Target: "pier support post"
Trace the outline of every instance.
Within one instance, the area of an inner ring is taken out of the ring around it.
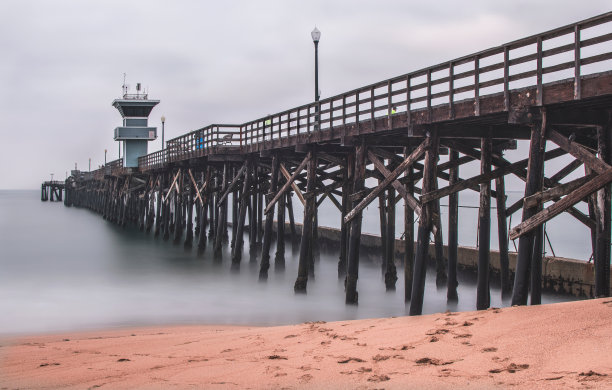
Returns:
[[[505,298],[511,294],[511,287],[509,275],[508,233],[507,229],[506,206],[505,180],[503,176],[495,180],[497,214],[498,226],[499,245],[500,267],[500,281],[502,298]]]
[[[477,310],[486,310],[490,305],[489,269],[490,267],[490,206],[491,188],[490,181],[480,184],[479,221],[479,229],[478,234],[479,238],[478,257],[477,290]],[[489,134],[488,136],[481,139],[481,174],[490,174],[491,170],[492,150],[491,138]]]
[[[278,208],[277,225],[277,244],[275,256],[275,271],[281,271],[285,269],[285,219],[286,199],[292,195],[289,192],[279,199],[277,207]]]
[[[412,287],[413,281],[414,257],[415,252],[414,247],[414,211],[405,200],[404,203],[404,275],[405,303],[411,300]],[[406,188],[408,194],[412,196],[414,193],[414,167],[409,167],[404,174],[407,179]],[[404,150],[404,158],[407,158],[410,153],[407,147]]]
[[[262,249],[260,265],[259,280],[267,280],[268,274],[268,270],[270,266],[270,250],[274,216],[274,208],[266,215],[266,220],[264,230]],[[270,184],[268,193],[265,197],[269,203],[277,190],[279,165],[279,160],[276,154],[272,156],[272,162],[270,178]],[[280,212],[280,203],[278,206]],[[284,200],[284,196],[280,198]]]
[[[193,247],[193,215],[194,197],[195,189],[193,188],[193,184],[190,183],[189,187],[188,200],[186,205],[187,209],[186,238],[185,236],[184,248],[188,249]]]
[[[595,297],[606,297],[610,296],[610,287],[611,227],[611,187],[609,183],[596,193],[596,243],[594,255],[595,277]],[[610,134],[612,130],[612,111],[608,111],[608,120],[606,124],[598,128],[597,136],[598,142],[598,151],[600,159],[610,165],[612,158],[611,146],[612,138]]]
[[[210,177],[211,169],[209,165],[206,169],[206,175],[204,181],[204,190],[201,195],[203,201],[201,205],[200,218],[200,223],[199,221],[200,228],[198,242],[198,248],[197,253],[199,257],[205,252],[207,241],[207,233],[206,233],[208,221],[208,203],[210,188]]]
[[[350,203],[351,185],[353,179],[354,163],[354,154],[348,153],[346,161],[346,168],[344,169],[344,173],[342,191],[342,197],[341,224],[340,253],[338,265],[338,279],[346,277],[347,267],[348,240],[350,224],[347,224],[343,222],[346,215],[352,207]]]
[[[433,210],[434,226],[438,227],[434,234],[434,240],[436,272],[436,288],[443,288],[447,280],[446,269],[446,265],[443,253],[443,234],[441,226],[441,217],[440,200],[436,199],[433,203]],[[438,189],[437,178],[433,180],[434,189]]]
[[[173,243],[177,246],[180,242],[182,237],[183,229],[183,221],[184,219],[182,215],[183,207],[182,208],[183,199],[182,201],[183,193],[183,174],[184,173],[180,172],[177,182],[178,188],[180,189],[180,193],[178,190],[175,193],[175,208],[174,239]]]
[[[218,201],[219,212],[218,217],[215,237],[214,246],[214,257],[218,259],[222,257],[222,245],[225,232],[225,226],[227,219],[227,206],[228,202],[226,197],[225,199],[220,205]],[[219,194],[225,194],[227,188],[228,163],[224,163],[223,169],[221,187]]]
[[[244,238],[244,226],[246,217],[247,205],[249,202],[249,193],[251,174],[250,175],[251,167],[251,161],[247,159],[246,166],[246,171],[243,180],[243,188],[241,193],[239,215],[235,245],[232,252],[232,267],[238,267],[241,261],[242,257]]]
[[[419,221],[416,253],[415,257],[411,301],[409,315],[418,315],[422,314],[427,263],[429,244],[429,239],[432,228],[434,215],[433,202],[428,202],[422,205],[421,215]],[[425,194],[434,190],[436,175],[436,167],[439,153],[437,129],[433,128],[430,131],[429,140],[425,154],[423,178],[422,193]]]
[[[381,256],[382,260],[381,265],[381,271],[383,275],[385,275],[387,266],[388,259],[388,255],[387,251],[388,247],[387,232],[387,222],[386,197],[386,191],[381,191],[378,197],[379,209],[379,222],[380,226],[381,246]],[[384,179],[378,179],[378,185],[380,186]]]
[[[308,162],[306,192],[304,196],[306,200],[306,204],[304,210],[304,219],[300,246],[298,270],[298,275],[294,287],[294,293],[306,293],[307,284],[310,264],[309,252],[312,253],[311,238],[312,240],[313,225],[316,203],[316,194],[315,190],[316,180],[316,168],[317,164],[316,160],[315,151],[310,151],[311,156]]]
[[[525,197],[530,196],[541,190],[543,177],[544,165],[545,138],[546,124],[546,111],[542,109],[542,119],[540,123],[535,123],[531,129],[531,135],[527,179],[525,187]],[[519,239],[518,257],[514,281],[512,299],[512,305],[527,305],[530,276],[530,268],[538,265],[532,263],[534,244],[534,231],[522,235]],[[522,222],[533,216],[537,211],[537,207],[523,207]],[[542,281],[533,281],[537,283]]]
[[[362,219],[362,211],[359,211],[356,215],[350,222],[350,231],[348,257],[347,272],[345,287],[346,289],[346,297],[345,302],[348,304],[358,304],[358,298],[357,286],[359,263],[359,255]],[[351,195],[353,204],[358,204],[363,196],[365,184],[366,152],[365,144],[362,140],[359,145],[355,147],[355,165],[353,181],[353,192]]]
[[[236,233],[237,229],[236,229],[238,221],[239,199],[239,190],[237,185],[236,190],[232,192],[232,227],[231,248],[234,247],[236,239]],[[238,174],[238,170],[235,168],[234,176]]]
[[[454,302],[458,301],[457,286],[458,288],[457,273],[458,245],[458,219],[459,197],[459,192],[454,192],[449,195],[448,220],[448,250],[447,301]],[[449,171],[449,186],[456,184],[459,179],[459,166],[457,162],[459,158],[459,152],[451,149],[449,155],[449,161],[452,166]]]
[[[395,190],[391,185],[387,192],[387,215],[386,219],[387,225],[387,230],[386,235],[387,241],[386,246],[387,248],[386,253],[387,257],[385,275],[385,283],[387,291],[392,291],[396,289],[397,271],[395,264],[395,219],[396,201]]]

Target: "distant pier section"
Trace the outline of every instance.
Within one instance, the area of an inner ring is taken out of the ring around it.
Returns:
[[[50,180],[52,181],[46,181],[42,183],[41,188],[41,201],[56,201],[61,202],[63,199],[63,193],[65,189],[65,181],[56,181]]]

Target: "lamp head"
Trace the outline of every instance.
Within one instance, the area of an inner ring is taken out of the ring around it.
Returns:
[[[321,33],[316,27],[315,27],[313,31],[311,32],[311,36],[314,43],[318,43],[320,39]]]

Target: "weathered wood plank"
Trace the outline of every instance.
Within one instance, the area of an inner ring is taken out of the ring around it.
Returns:
[[[611,182],[612,182],[612,168],[605,172],[596,176],[554,204],[545,209],[513,228],[510,232],[510,239],[516,239],[531,231],[536,227],[551,219],[588,196]]]
[[[560,147],[582,162],[592,170],[600,174],[605,173],[611,166],[604,162],[603,160],[599,159],[591,152],[586,148],[578,143],[572,142],[561,134],[551,129],[548,133],[548,139],[554,142]]]
[[[556,199],[567,194],[571,192],[585,183],[594,177],[594,175],[587,175],[587,176],[579,178],[550,189],[543,191],[541,191],[525,198],[523,205],[528,208],[537,206],[551,200]]]

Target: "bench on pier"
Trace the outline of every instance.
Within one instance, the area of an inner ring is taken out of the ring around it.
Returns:
[[[222,137],[222,138],[218,140],[217,144],[220,145],[231,145],[233,140],[233,134],[227,134]]]

